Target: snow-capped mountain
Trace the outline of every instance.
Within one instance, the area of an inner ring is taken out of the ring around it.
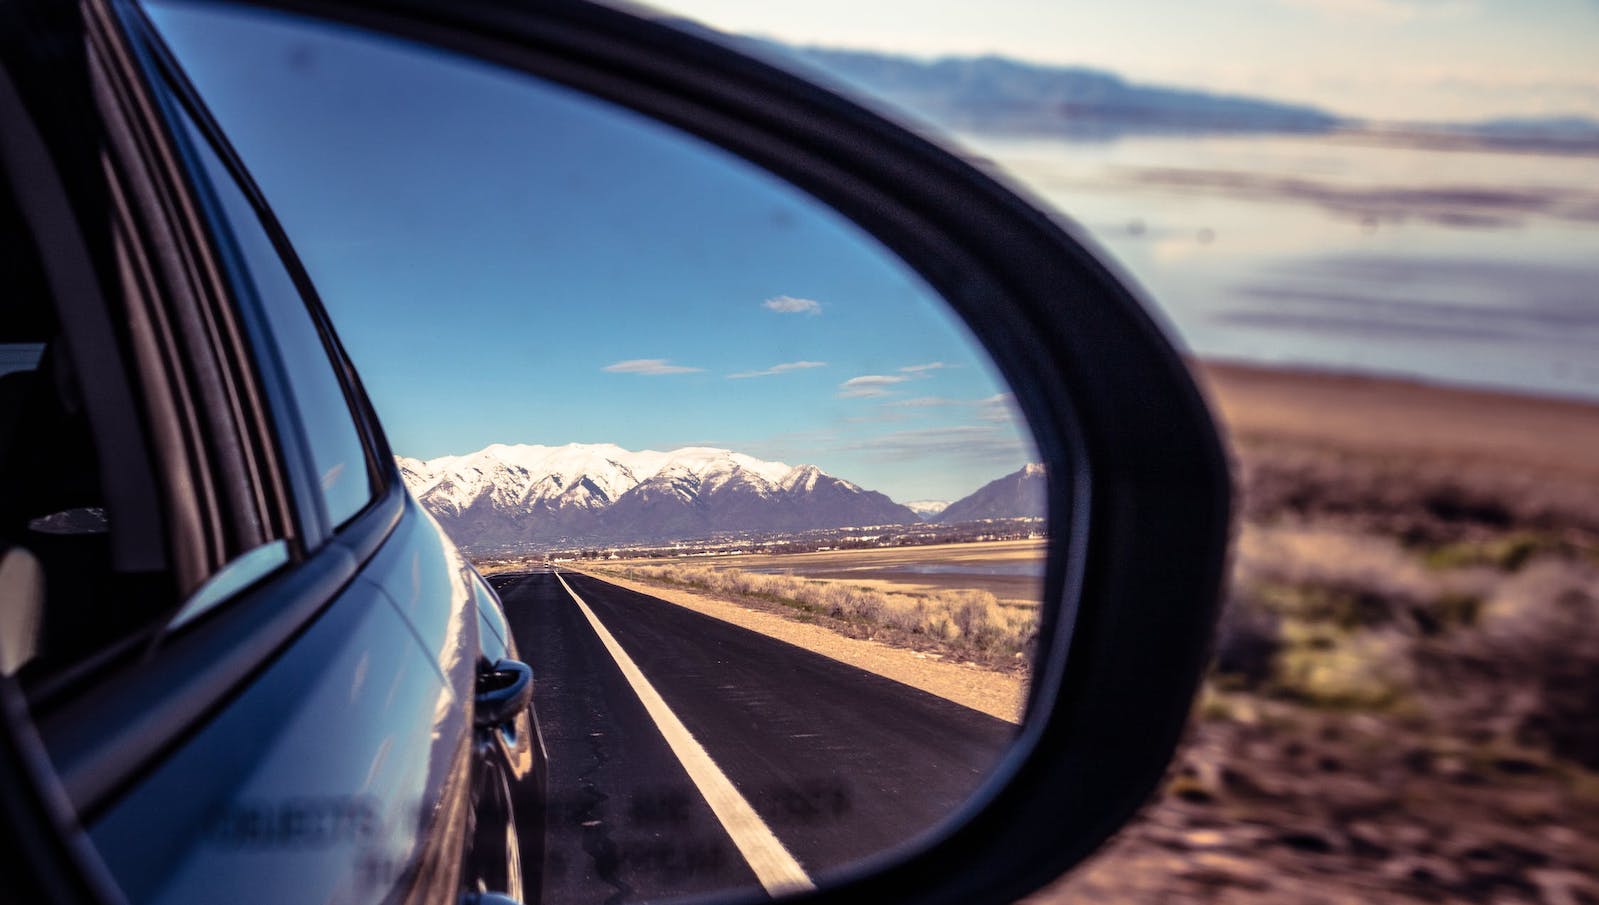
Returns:
[[[903,504],[925,520],[931,520],[951,504],[949,500],[917,500],[907,502]]]
[[[950,504],[933,520],[943,523],[952,523],[994,518],[1042,517],[1046,515],[1047,497],[1047,480],[1043,464],[1026,464],[1022,469],[988,483],[973,493]]]
[[[916,513],[883,495],[827,474],[813,465],[789,466],[718,448],[688,447],[667,452],[627,450],[613,444],[570,444],[558,447],[496,444],[474,453],[425,461],[397,456],[404,481],[460,545],[486,548],[555,541],[608,542],[689,538],[725,531],[791,531],[818,528],[917,522]]]

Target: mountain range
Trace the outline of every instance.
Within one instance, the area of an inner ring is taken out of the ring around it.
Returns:
[[[1042,65],[994,55],[923,60],[899,55],[863,51],[767,44],[766,51],[788,56],[859,89],[928,118],[945,129],[1013,133],[1043,133],[1082,139],[1103,139],[1128,134],[1187,132],[1327,132],[1343,124],[1341,117],[1308,105],[1131,82],[1111,72],[1086,67]]]
[[[923,117],[944,130],[1061,137],[1076,140],[1111,140],[1127,136],[1165,134],[1373,132],[1387,140],[1466,142],[1492,147],[1579,153],[1599,152],[1599,120],[1583,116],[1505,117],[1467,122],[1384,122],[1342,115],[1307,104],[1130,81],[1114,72],[1089,67],[1040,64],[997,55],[921,58],[899,54],[796,45],[750,36],[720,37],[752,53],[794,65],[900,108],[904,114]]]
[[[1028,517],[1042,518],[1046,515],[1047,497],[1047,482],[1044,466],[1035,463],[986,484],[970,495],[952,503],[939,513],[937,520],[943,523],[955,523],[988,519]]]
[[[630,451],[612,444],[570,444],[558,447],[496,444],[473,453],[427,460],[396,457],[405,483],[459,544],[478,549],[507,548],[556,542],[579,543],[653,542],[700,537],[727,532],[789,532],[815,529],[915,523],[924,519],[916,510],[810,465],[791,466],[720,448],[690,447],[669,451]],[[944,522],[1007,517],[1042,513],[1042,467],[1032,465],[934,513],[929,520]],[[1027,498],[1022,486],[1037,488],[1036,501]],[[927,512],[934,508],[919,500],[917,506]]]

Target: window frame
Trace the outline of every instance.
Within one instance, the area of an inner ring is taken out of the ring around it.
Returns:
[[[191,188],[203,206],[211,230],[213,247],[225,262],[235,299],[255,292],[246,255],[232,232],[234,227],[206,173],[178,118],[188,118],[245,198],[299,294],[340,387],[362,449],[368,481],[367,502],[342,522],[334,523],[327,511],[310,445],[286,376],[274,355],[262,355],[259,346],[276,340],[266,323],[251,326],[256,347],[251,357],[265,387],[265,406],[274,413],[287,409],[288,419],[272,418],[274,425],[288,421],[296,436],[277,438],[292,494],[301,555],[316,549],[374,505],[396,479],[388,444],[354,369],[336,335],[312,281],[260,191],[158,35],[141,14],[129,24],[150,56],[152,89],[163,107],[167,129],[182,156]]]

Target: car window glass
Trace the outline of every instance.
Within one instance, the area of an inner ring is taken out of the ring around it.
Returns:
[[[292,278],[249,200],[211,146],[185,115],[183,122],[217,197],[241,255],[247,263],[254,290],[255,318],[247,318],[257,330],[258,355],[275,357],[293,398],[278,401],[278,416],[283,437],[300,436],[315,470],[329,526],[338,526],[356,514],[371,499],[372,489],[365,452],[345,391],[329,357],[328,350]]]

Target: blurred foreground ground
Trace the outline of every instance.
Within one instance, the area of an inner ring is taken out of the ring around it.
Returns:
[[[1211,366],[1203,372],[1232,440],[1243,505],[1233,577],[1213,671],[1169,780],[1143,814],[1089,862],[1029,902],[1449,902],[1599,905],[1599,407],[1360,378]]]

